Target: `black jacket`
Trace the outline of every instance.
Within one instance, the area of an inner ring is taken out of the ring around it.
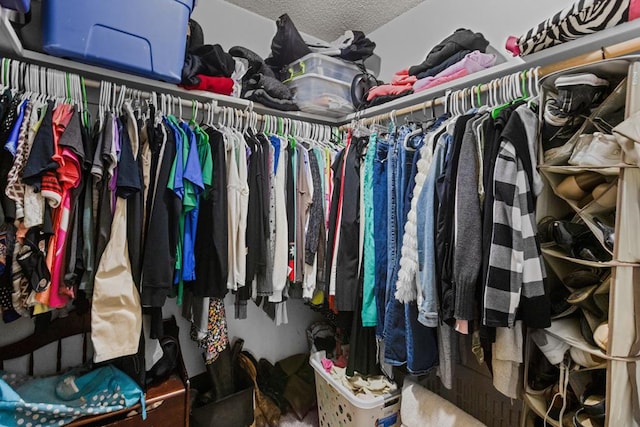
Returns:
[[[440,64],[459,51],[466,50],[472,51],[477,50],[485,52],[489,43],[481,33],[474,33],[470,30],[466,29],[459,29],[446,38],[432,49],[422,63],[409,68],[409,75],[417,75]]]
[[[173,285],[179,218],[182,206],[181,201],[175,193],[167,187],[170,172],[176,153],[175,137],[171,129],[165,129],[167,138],[164,144],[164,152],[157,171],[157,184],[154,201],[148,218],[142,257],[141,297],[142,305],[154,307],[162,307]],[[150,143],[156,146],[162,145],[164,137],[162,129],[159,124],[149,136]],[[150,181],[154,181],[153,175]]]
[[[196,279],[192,287],[192,291],[195,296],[202,296],[223,298],[227,293],[228,261],[228,230],[226,166],[224,140],[222,134],[216,130],[210,128],[206,129],[211,147],[213,167],[212,187],[208,189],[200,200],[200,208],[195,245],[195,259]]]

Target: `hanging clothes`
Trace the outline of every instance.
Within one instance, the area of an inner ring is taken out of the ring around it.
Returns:
[[[142,317],[140,296],[133,281],[128,253],[128,243],[126,237],[126,223],[127,219],[126,198],[118,196],[110,240],[99,263],[95,278],[93,303],[91,309],[92,332],[91,337],[95,353],[94,361],[99,362],[137,353],[142,327]],[[121,196],[127,196],[133,194],[128,190],[124,190]]]

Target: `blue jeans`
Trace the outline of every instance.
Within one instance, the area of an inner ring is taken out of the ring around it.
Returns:
[[[374,211],[373,218],[374,222],[375,262],[375,285],[374,289],[377,311],[377,319],[376,334],[379,338],[383,337],[384,320],[385,310],[388,254],[387,249],[387,162],[389,147],[389,142],[382,139],[378,139],[376,145],[376,156],[374,161],[373,188],[373,193]]]
[[[420,158],[420,154],[416,151],[411,156],[412,160],[411,165],[407,164],[407,167],[410,172],[407,178],[404,199],[404,211],[403,216],[405,224],[410,210],[412,198],[413,198],[413,192],[415,185],[415,179],[417,172],[417,163]],[[420,135],[413,138],[413,142],[412,146],[417,150],[420,150],[424,142],[424,135]]]
[[[387,203],[388,217],[387,242],[388,256],[384,329],[383,333],[385,344],[384,358],[386,363],[395,366],[403,365],[407,360],[407,349],[405,335],[405,326],[403,304],[399,303],[395,298],[399,256],[398,249],[399,232],[398,223],[402,205],[403,193],[398,192],[401,186],[404,168],[402,164],[401,149],[405,136],[409,132],[408,128],[402,127],[397,132],[388,156],[387,175]]]
[[[435,330],[424,326],[418,322],[418,308],[416,302],[403,304],[395,299],[395,294],[402,248],[402,237],[404,233],[404,228],[410,207],[410,194],[413,190],[414,168],[419,151],[405,149],[403,140],[410,129],[400,128],[394,151],[391,156],[388,173],[389,191],[388,197],[389,203],[389,263],[387,287],[387,298],[384,334],[385,342],[385,362],[395,366],[407,364],[407,370],[414,375],[426,372],[437,363],[437,347]]]

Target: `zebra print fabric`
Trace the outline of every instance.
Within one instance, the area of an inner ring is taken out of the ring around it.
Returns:
[[[571,6],[559,12],[518,38],[517,45],[519,49],[519,55],[523,56],[593,33],[612,27],[629,20],[629,8],[631,0],[580,0]]]

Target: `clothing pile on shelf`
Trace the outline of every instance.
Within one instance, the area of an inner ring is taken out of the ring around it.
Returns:
[[[234,46],[225,53],[220,45],[208,45],[202,44],[201,30],[191,32],[199,35],[190,40],[182,73],[182,87],[191,90],[201,90],[248,99],[281,111],[298,111],[299,107],[294,100],[294,93],[283,82],[291,77],[287,69],[291,64],[310,53],[315,52],[330,56],[336,56],[347,61],[358,61],[366,59],[373,54],[375,44],[359,31],[348,31],[337,40],[329,44],[307,44],[304,40],[287,14],[283,14],[276,22],[277,31],[272,41],[270,55],[265,60],[253,51],[241,46]]]
[[[371,56],[375,48],[376,44],[366,37],[362,31],[347,31],[336,40],[330,43],[306,43],[288,14],[282,14],[276,22],[277,28],[276,34],[272,40],[270,56],[266,59],[266,63],[271,67],[276,75],[282,80],[288,79],[291,75],[286,71],[290,64],[311,53],[319,53],[325,55],[338,57],[346,61],[361,61]]]
[[[201,29],[195,21],[190,21],[192,35],[189,39],[189,43],[182,72],[182,87],[189,90],[201,90],[218,94],[248,99],[278,110],[291,111],[298,110],[298,106],[292,101],[293,95],[287,86],[278,79],[273,71],[260,56],[248,49],[239,46],[233,47],[227,52],[218,44],[213,45],[205,44]]]
[[[80,107],[64,102],[43,101],[39,96],[7,90],[0,97],[2,204],[4,219],[1,236],[2,264],[0,299],[4,322],[64,307],[73,300],[91,299],[93,344],[96,362],[138,352],[144,312],[151,338],[161,337],[161,309],[168,297],[176,297],[186,317],[192,321],[192,336],[205,350],[208,363],[228,344],[223,297],[231,290],[238,294],[238,317],[246,317],[246,301],[254,297],[279,324],[287,321],[285,302],[289,296],[312,297],[317,277],[317,265],[324,265],[324,232],[331,186],[330,166],[338,148],[330,128],[317,127],[312,139],[311,126],[290,133],[262,132],[237,120],[232,127],[233,110],[224,110],[222,125],[181,120],[167,112],[169,107],[143,109],[124,94],[114,108],[102,108],[92,127]]]
[[[185,62],[182,71],[182,80],[181,84],[185,89],[192,90],[201,90],[224,95],[239,97],[242,84],[242,79],[247,69],[246,64],[233,58],[230,54],[225,52],[220,45],[203,45],[193,46],[189,48],[185,55]]]
[[[246,48],[238,46],[232,47],[227,54],[219,45],[203,45],[188,51],[183,70],[183,78],[182,87],[189,90],[200,90],[247,99],[260,103],[268,107],[285,111],[295,111],[299,108],[292,99],[293,95],[287,86],[277,78],[272,70],[259,55]]]
[[[247,48],[237,46],[230,49],[230,54],[237,60],[243,61],[247,63],[247,70],[242,81],[242,88],[241,97],[247,99],[261,103],[268,107],[280,110],[289,111],[294,111],[299,109],[297,105],[293,100],[293,94],[289,88],[277,78],[275,73],[265,62],[261,57]]]
[[[489,43],[481,33],[474,33],[467,29],[458,29],[431,50],[422,63],[397,72],[392,79],[391,83],[375,86],[370,89],[367,96],[367,102],[364,106],[369,107],[381,104],[409,94],[426,90],[483,70],[494,66],[497,58],[495,54],[485,53]]]
[[[560,11],[550,18],[534,27],[519,37],[511,36],[507,39],[506,49],[516,56],[524,56],[607,29],[638,18],[640,14],[640,1],[636,0],[579,0],[572,5]]]

